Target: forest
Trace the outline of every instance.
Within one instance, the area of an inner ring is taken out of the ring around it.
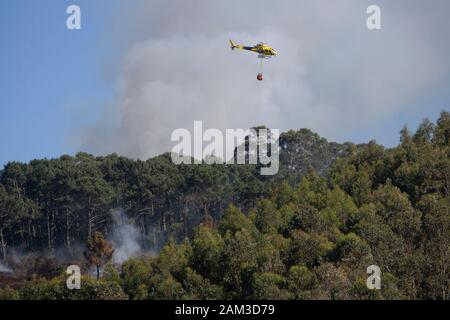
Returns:
[[[53,159],[33,160],[28,163],[10,162],[0,172],[0,262],[8,272],[0,272],[0,299],[430,299],[449,300],[450,293],[450,112],[443,111],[435,123],[425,118],[414,133],[405,126],[400,132],[400,141],[396,147],[386,148],[373,141],[363,144],[329,142],[307,129],[285,132],[280,137],[280,172],[274,176],[261,176],[256,165],[174,165],[168,153],[145,161],[129,159],[115,154],[99,157],[85,153]],[[118,263],[113,260],[114,242],[110,242],[117,224],[115,216],[117,210],[124,212],[125,218],[139,233],[139,253]],[[69,264],[79,264],[83,271],[81,290],[67,290],[65,270]],[[366,268],[377,264],[382,272],[382,290],[368,290]],[[107,249],[103,259],[92,259],[96,242]],[[101,272],[97,278],[89,271],[94,263]]]

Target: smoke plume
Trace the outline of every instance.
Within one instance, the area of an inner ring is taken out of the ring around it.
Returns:
[[[5,273],[12,273],[13,271],[13,270],[0,262],[0,272]]]
[[[131,223],[122,209],[116,209],[113,214],[115,225],[113,233],[111,240],[113,244],[114,250],[113,258],[112,259],[114,264],[121,264],[127,260],[138,255],[143,251],[140,245],[140,233],[138,229]]]
[[[381,126],[383,122],[399,114],[411,111],[411,105],[426,96],[431,96],[433,87],[450,75],[450,26],[447,22],[450,2],[441,0],[429,2],[415,0],[377,1],[382,10],[382,30],[370,31],[366,28],[367,8],[373,1],[357,0],[327,1],[323,0],[277,1],[250,0],[238,4],[206,0],[187,1],[181,0],[134,1],[134,6],[127,5],[118,17],[121,29],[114,33],[124,53],[123,63],[117,81],[116,101],[105,110],[105,120],[86,132],[84,147],[97,154],[116,152],[130,157],[146,159],[159,153],[171,151],[170,133],[177,128],[192,129],[194,120],[202,120],[205,128],[248,128],[260,124],[283,130],[307,127],[333,140],[346,140],[352,134],[376,125]],[[263,70],[265,81],[259,83],[255,78],[259,70],[259,63],[253,53],[229,50],[228,39],[248,45],[263,41],[275,46],[280,55],[264,63]]]

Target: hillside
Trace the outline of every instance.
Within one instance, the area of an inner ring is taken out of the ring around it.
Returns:
[[[100,231],[108,237],[114,233],[114,211],[121,207],[141,235],[144,257],[126,260],[120,267],[108,266],[100,283],[87,279],[87,289],[73,295],[59,289],[65,281],[63,275],[58,276],[61,266],[44,261],[29,264],[37,270],[52,269],[45,277],[52,280],[33,281],[11,293],[35,300],[43,291],[49,298],[122,299],[211,299],[234,298],[271,299],[450,299],[450,253],[450,113],[443,112],[435,124],[425,119],[414,134],[404,127],[400,133],[400,145],[388,150],[374,142],[359,146],[330,143],[308,130],[285,133],[281,138],[281,170],[278,177],[260,177],[254,166],[222,165],[174,166],[167,154],[145,161],[136,161],[115,155],[96,157],[81,153],[74,157],[64,156],[58,159],[33,161],[28,164],[11,163],[4,167],[0,181],[0,232],[3,256],[7,262],[14,250],[47,250],[54,252],[63,249],[68,254],[83,243],[95,231]],[[365,287],[366,268],[374,263],[382,270],[383,291],[370,291]],[[100,287],[96,296],[90,296],[92,286]]]
[[[347,146],[329,142],[306,129],[282,134],[280,140],[280,171],[275,177],[262,177],[253,165],[223,165],[176,166],[171,161],[168,153],[145,161],[133,160],[113,154],[105,157],[95,157],[85,153],[48,160],[34,160],[27,164],[12,162],[5,166],[0,179],[1,198],[5,219],[2,231],[3,240],[11,249],[30,250],[54,249],[60,247],[70,248],[73,243],[83,243],[89,234],[96,230],[107,232],[113,222],[110,210],[123,209],[146,236],[141,240],[146,247],[160,247],[170,235],[182,240],[197,223],[208,213],[217,221],[231,202],[244,209],[253,205],[257,199],[267,194],[273,184],[286,180],[293,184],[298,183],[311,167],[323,176],[337,157],[345,155]]]

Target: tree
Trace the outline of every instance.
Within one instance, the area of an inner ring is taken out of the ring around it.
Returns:
[[[373,263],[370,248],[368,244],[362,239],[354,233],[350,233],[343,236],[337,241],[335,249],[331,255],[334,261],[338,261],[340,265],[350,272],[351,270],[353,275],[352,279],[354,281],[357,275],[364,275],[367,267]]]
[[[213,284],[207,279],[204,278],[192,269],[188,267],[185,270],[182,283],[185,292],[183,298],[185,299],[194,300],[199,299],[204,300],[219,299],[223,298],[223,293],[221,287]]]
[[[287,247],[288,245],[283,237],[277,234],[263,234],[259,239],[257,246],[257,254],[258,270],[259,272],[280,273],[280,274],[285,271],[285,267],[282,261],[282,251],[287,251]]]
[[[255,221],[255,225],[261,233],[276,233],[280,225],[281,220],[280,219],[280,215],[273,202],[269,200],[264,199],[257,204]]]
[[[427,296],[426,298],[448,300],[450,300],[450,252],[449,248],[450,238],[450,213],[449,215],[450,199],[449,197],[443,199],[436,194],[431,194],[424,197],[419,204],[425,216],[422,232],[422,244],[429,260],[427,264],[427,268],[424,270]]]
[[[201,225],[195,230],[195,234],[192,243],[192,250],[193,252],[191,262],[192,267],[204,277],[209,279],[215,283],[219,283],[223,277],[223,273],[222,271],[223,267],[222,263],[225,244],[224,240],[216,230],[206,226]]]
[[[121,270],[121,274],[122,286],[125,292],[131,300],[136,300],[147,299],[148,295],[148,285],[149,279],[154,271],[151,262],[143,259],[130,259],[123,263]]]
[[[333,244],[325,237],[319,234],[315,233],[307,233],[301,230],[297,230],[293,232],[291,244],[289,250],[289,256],[288,261],[290,265],[303,264],[311,268],[320,264],[323,259],[331,252],[333,248]]]
[[[435,128],[433,123],[427,118],[422,121],[422,122],[414,135],[413,139],[415,143],[427,143],[431,142],[433,135],[434,130]]]
[[[277,274],[269,273],[255,273],[253,276],[252,286],[253,288],[253,294],[252,298],[258,300],[285,300],[290,299],[291,295],[288,290],[284,289],[285,283],[286,282],[283,276]]]
[[[312,299],[314,296],[314,291],[317,290],[317,279],[314,273],[309,270],[306,266],[302,265],[295,265],[290,268],[287,277],[287,287],[293,296],[294,299],[301,299],[299,300],[308,299]]]
[[[159,300],[179,300],[184,296],[185,292],[181,283],[176,280],[169,272],[162,272],[154,275],[150,278],[149,285],[149,298]]]
[[[446,111],[442,111],[440,117],[437,121],[433,137],[434,144],[435,143],[442,146],[448,146],[450,141],[450,113]]]
[[[248,297],[251,293],[251,286],[252,276],[257,268],[257,241],[247,229],[242,229],[241,231],[237,231],[234,235],[228,232],[225,238],[224,266],[225,264],[223,280],[225,287],[231,298],[243,298]]]
[[[88,240],[86,244],[87,249],[84,254],[89,264],[97,266],[96,267],[97,281],[100,276],[100,267],[111,260],[114,251],[110,242],[108,242],[100,232],[96,231]]]
[[[169,273],[174,276],[176,280],[181,279],[185,268],[188,267],[192,254],[192,248],[188,241],[184,241],[178,245],[172,237],[168,243],[162,249],[158,257],[156,266],[158,271],[161,273]]]
[[[314,271],[317,277],[319,285],[319,289],[318,298],[320,299],[341,300],[349,298],[349,292],[351,288],[351,284],[348,278],[346,273],[340,268],[331,263],[325,263],[317,267]]]
[[[245,229],[251,231],[255,229],[254,225],[250,219],[244,215],[240,209],[233,205],[230,205],[226,211],[219,224],[218,229],[221,235],[224,236],[228,231],[230,234],[234,234],[240,230]]]
[[[6,251],[7,243],[5,237],[6,233],[6,229],[11,227],[12,222],[12,218],[8,209],[7,202],[9,202],[8,195],[3,187],[0,183],[0,240],[0,244],[1,256],[6,263],[7,258],[6,255]]]

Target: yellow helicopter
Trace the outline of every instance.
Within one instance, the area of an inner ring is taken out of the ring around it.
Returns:
[[[229,40],[231,47],[232,50],[237,49],[251,51],[257,53],[258,53],[258,58],[265,59],[267,59],[277,55],[277,51],[273,48],[261,42],[256,45],[252,47],[235,44],[232,40]]]

